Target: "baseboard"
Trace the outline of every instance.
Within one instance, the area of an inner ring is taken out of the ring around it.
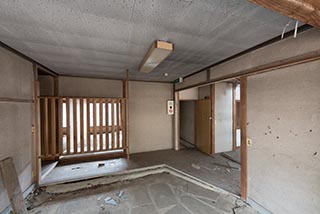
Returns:
[[[274,214],[274,213],[270,211],[254,200],[252,198],[248,197],[247,202],[252,207],[257,210],[260,214]]]

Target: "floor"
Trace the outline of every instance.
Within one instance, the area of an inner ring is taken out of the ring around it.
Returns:
[[[195,149],[187,149],[189,148],[178,151],[166,150],[134,154],[130,155],[130,162],[123,158],[112,160],[100,161],[60,166],[55,167],[42,181],[42,185],[79,180],[86,178],[90,178],[97,177],[122,171],[130,169],[134,169],[163,164],[168,165],[195,177],[235,194],[240,196],[240,165],[237,163],[226,158],[219,154],[213,156],[209,156],[202,153]]]
[[[59,213],[66,213],[70,214],[75,213],[79,214],[84,213],[89,214],[91,213],[110,214],[114,213],[119,214],[206,214],[210,213],[215,214],[256,214],[258,213],[241,200],[230,194],[212,191],[199,186],[195,184],[169,174],[161,173],[162,174],[152,175],[134,180],[116,183],[109,185],[67,193],[50,195],[44,191],[38,192],[28,199],[30,214],[39,214],[44,213],[48,214]]]

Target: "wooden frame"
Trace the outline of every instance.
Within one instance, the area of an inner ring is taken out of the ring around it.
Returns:
[[[234,152],[237,148],[236,143],[236,95],[235,97],[236,93],[236,85],[237,84],[233,83],[232,90],[232,94],[233,92],[232,97],[232,128],[233,126],[232,131],[232,140],[233,150]]]
[[[247,176],[248,172],[247,153],[247,76],[244,76],[240,78],[240,91],[241,89],[240,98],[240,107],[241,115],[240,119],[241,127],[241,195],[242,199],[247,200]]]
[[[210,102],[211,108],[211,155],[215,154],[215,85],[213,84],[211,85],[210,86],[210,98],[211,104]]]
[[[85,98],[63,97],[45,97],[39,97],[42,103],[42,131],[43,135],[41,143],[43,148],[40,156],[43,160],[47,160],[49,158],[56,158],[60,156],[67,156],[79,154],[98,152],[104,152],[110,150],[117,150],[122,149],[127,151],[126,140],[126,114],[124,114],[126,110],[126,98]],[[64,122],[62,118],[66,118],[66,123],[64,128],[63,126]],[[93,135],[93,141],[90,141],[91,135]],[[107,135],[105,141],[103,135]],[[84,107],[86,104],[86,111],[84,111]],[[109,135],[111,135],[111,139],[109,141]],[[89,124],[91,119],[93,123]],[[66,109],[63,108],[65,104]],[[111,124],[108,123],[110,119]],[[58,144],[59,149],[56,148]]]

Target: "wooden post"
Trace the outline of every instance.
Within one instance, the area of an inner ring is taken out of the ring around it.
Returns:
[[[50,111],[51,115],[50,117],[51,121],[51,128],[50,132],[51,142],[51,152],[49,153],[55,157],[57,153],[56,148],[56,116],[56,102],[55,98],[50,98],[50,102],[51,108],[50,107],[51,113]]]
[[[211,84],[213,85],[210,85],[210,98],[211,116],[210,121],[211,127],[210,131],[211,145],[211,155],[215,154],[215,84]]]
[[[112,149],[115,149],[115,136],[114,131],[115,123],[114,112],[115,114],[114,107],[114,99],[112,99],[111,104],[111,132],[112,144],[111,142],[112,146]]]
[[[120,104],[119,106],[120,101],[118,98],[116,101],[116,130],[117,144],[116,148],[119,148],[120,146],[120,141],[119,137],[120,139],[119,129],[120,125],[120,121],[119,116],[120,118]]]
[[[102,151],[103,149],[103,101],[104,100],[100,99],[99,104],[99,151]]]
[[[241,89],[240,105],[241,117],[240,121],[241,125],[241,196],[243,200],[247,200],[247,78],[248,77],[244,76],[240,78],[240,91]]]
[[[44,106],[43,104],[44,112],[44,121],[43,119],[44,125],[44,131],[43,138],[44,154],[43,154],[45,157],[48,156],[49,152],[49,138],[48,134],[49,132],[49,128],[48,111],[48,98],[44,98]]]
[[[234,82],[232,85],[232,128],[233,126],[232,131],[232,139],[233,151],[236,150],[236,124],[237,120],[236,113],[236,85]]]
[[[34,83],[34,141],[35,161],[35,171],[34,175],[36,183],[39,184],[41,180],[41,157],[40,159],[41,151],[41,145],[40,138],[41,140],[40,123],[40,113],[39,86],[39,82],[37,79]]]
[[[59,146],[59,156],[63,155],[63,100],[64,99],[60,98],[58,100],[58,115],[59,113],[58,120],[58,125],[59,123],[58,127],[59,127],[58,133],[59,139],[58,138]]]

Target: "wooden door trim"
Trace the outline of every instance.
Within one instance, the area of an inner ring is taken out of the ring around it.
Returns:
[[[211,114],[210,133],[211,151],[211,155],[215,154],[215,84],[211,84],[213,85],[210,85],[210,102]]]

